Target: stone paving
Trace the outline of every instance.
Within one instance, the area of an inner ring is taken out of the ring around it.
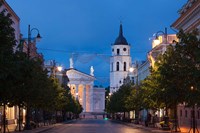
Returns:
[[[128,126],[130,126],[143,129],[150,131],[148,132],[159,133],[169,133],[172,131],[165,131],[161,129],[153,127],[146,127],[140,124],[126,123],[127,122],[118,121],[114,120],[114,122],[116,122],[127,125]],[[44,126],[31,130],[26,130],[20,132],[27,133],[39,133],[44,132],[53,128],[57,126],[60,126],[67,123],[71,123],[76,121],[78,120],[72,120],[68,121],[64,123],[57,123],[52,125]],[[19,131],[15,131],[16,127],[16,125],[14,124],[10,124],[12,125],[8,125],[8,130],[5,130],[8,132],[9,129],[9,132],[14,133],[19,133]],[[181,133],[188,133],[188,132],[190,128],[188,127],[181,127]]]

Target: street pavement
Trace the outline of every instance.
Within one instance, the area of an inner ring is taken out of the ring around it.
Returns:
[[[159,129],[153,128],[149,128],[139,125],[137,125],[129,123],[125,123],[117,121],[108,120],[98,119],[84,119],[80,120],[75,120],[65,123],[60,123],[48,126],[46,126],[38,128],[31,130],[26,130],[22,132],[25,133],[167,133],[170,131],[164,131]],[[16,133],[18,132],[13,132]]]
[[[92,119],[81,119],[76,120],[73,120],[62,123],[59,123],[52,125],[40,127],[32,130],[27,130],[20,132],[23,133],[169,133],[172,131],[166,131],[156,128],[146,127],[138,124],[128,123],[123,122],[114,120],[93,119]],[[11,132],[14,133],[20,133],[18,132]]]

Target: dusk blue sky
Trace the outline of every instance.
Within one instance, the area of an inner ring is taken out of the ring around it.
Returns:
[[[109,85],[109,56],[111,56],[111,45],[118,36],[120,21],[122,21],[124,35],[129,43],[131,44],[131,52],[132,60],[146,60],[147,53],[151,48],[151,40],[149,40],[155,32],[162,30],[166,27],[168,28],[168,33],[175,33],[170,29],[170,25],[177,19],[179,15],[177,12],[188,0],[55,0],[6,0],[20,18],[21,23],[20,26],[23,37],[27,38],[28,24],[30,24],[32,28],[38,28],[42,37],[42,39],[37,45],[39,52],[43,53],[45,60],[56,60],[56,62],[66,68],[69,68],[69,58],[72,53],[76,53],[74,56],[74,67],[81,71],[89,74],[90,66],[94,66],[94,73],[98,80],[96,84],[100,85],[101,83],[105,87]],[[32,37],[38,33],[32,32]]]

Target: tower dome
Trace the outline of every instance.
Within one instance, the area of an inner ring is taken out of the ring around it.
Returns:
[[[116,38],[114,45],[129,45],[127,42],[126,38],[123,36],[123,31],[122,24],[120,24],[119,36]]]

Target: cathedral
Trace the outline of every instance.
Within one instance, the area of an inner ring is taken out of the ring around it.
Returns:
[[[111,95],[114,92],[116,92],[124,82],[124,81],[127,77],[129,73],[129,69],[130,69],[132,64],[131,60],[130,51],[130,43],[129,45],[126,39],[123,35],[123,28],[121,23],[120,25],[119,34],[114,43],[111,47],[112,52],[112,56],[110,58],[110,89]]]
[[[97,87],[94,86],[94,80],[96,80],[95,76],[94,75],[94,69],[92,65],[90,69],[90,74],[85,73],[73,68],[73,61],[71,57],[70,59],[70,68],[66,70],[66,75],[67,75],[69,79],[68,86],[70,87],[71,93],[79,102],[82,105],[83,109],[83,114],[88,113],[103,113],[105,109],[105,88],[101,88]]]

